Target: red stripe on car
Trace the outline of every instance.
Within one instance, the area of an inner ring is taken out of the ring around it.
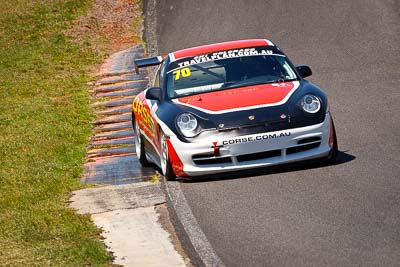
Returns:
[[[182,97],[178,99],[178,103],[179,103],[203,110],[213,112],[218,112],[257,106],[270,105],[276,104],[284,100],[293,90],[297,88],[293,82],[285,82],[287,83],[275,84],[266,84],[250,86],[239,88],[235,88],[213,92],[205,93],[192,96]]]

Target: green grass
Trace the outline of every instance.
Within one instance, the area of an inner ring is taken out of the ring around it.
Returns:
[[[88,89],[86,85],[89,79],[86,73],[89,67],[99,62],[100,58],[86,45],[80,45],[64,35],[63,31],[71,27],[73,19],[87,11],[91,4],[91,0],[2,0],[0,10],[0,213],[0,266],[54,266],[111,265],[111,257],[106,251],[99,235],[99,230],[93,225],[88,216],[80,216],[68,207],[68,199],[71,191],[79,188],[86,145],[91,132],[92,113],[89,107]]]

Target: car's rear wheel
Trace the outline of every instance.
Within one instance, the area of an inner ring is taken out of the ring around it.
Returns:
[[[135,139],[135,143],[136,153],[140,163],[143,167],[146,167],[150,165],[149,161],[147,160],[145,148],[143,140],[143,136],[140,133],[140,131],[138,123],[136,119],[135,118],[134,123]]]
[[[170,163],[168,149],[165,136],[162,132],[160,138],[161,140],[161,150],[160,161],[161,169],[162,173],[164,176],[168,181],[172,181],[176,179],[176,176],[174,172]]]

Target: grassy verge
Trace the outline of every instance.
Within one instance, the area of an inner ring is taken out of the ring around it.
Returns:
[[[64,30],[70,27],[73,19],[85,13],[90,8],[91,0],[59,0],[55,1],[35,0],[2,0],[0,11],[0,201],[0,266],[59,266],[110,265],[111,259],[100,240],[99,232],[87,216],[77,216],[66,204],[71,191],[80,187],[79,180],[81,176],[83,159],[88,138],[90,134],[92,115],[88,105],[88,91],[86,85],[89,77],[85,74],[88,67],[98,63],[100,58],[87,47],[83,47],[71,41],[63,34]]]

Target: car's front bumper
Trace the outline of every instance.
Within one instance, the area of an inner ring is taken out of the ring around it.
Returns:
[[[175,136],[170,136],[170,141],[183,165],[183,171],[189,176],[197,176],[257,168],[306,160],[328,157],[331,147],[329,142],[331,127],[331,118],[329,113],[327,113],[323,122],[315,125],[279,131],[232,137],[208,137],[196,143],[185,143],[181,141]]]

